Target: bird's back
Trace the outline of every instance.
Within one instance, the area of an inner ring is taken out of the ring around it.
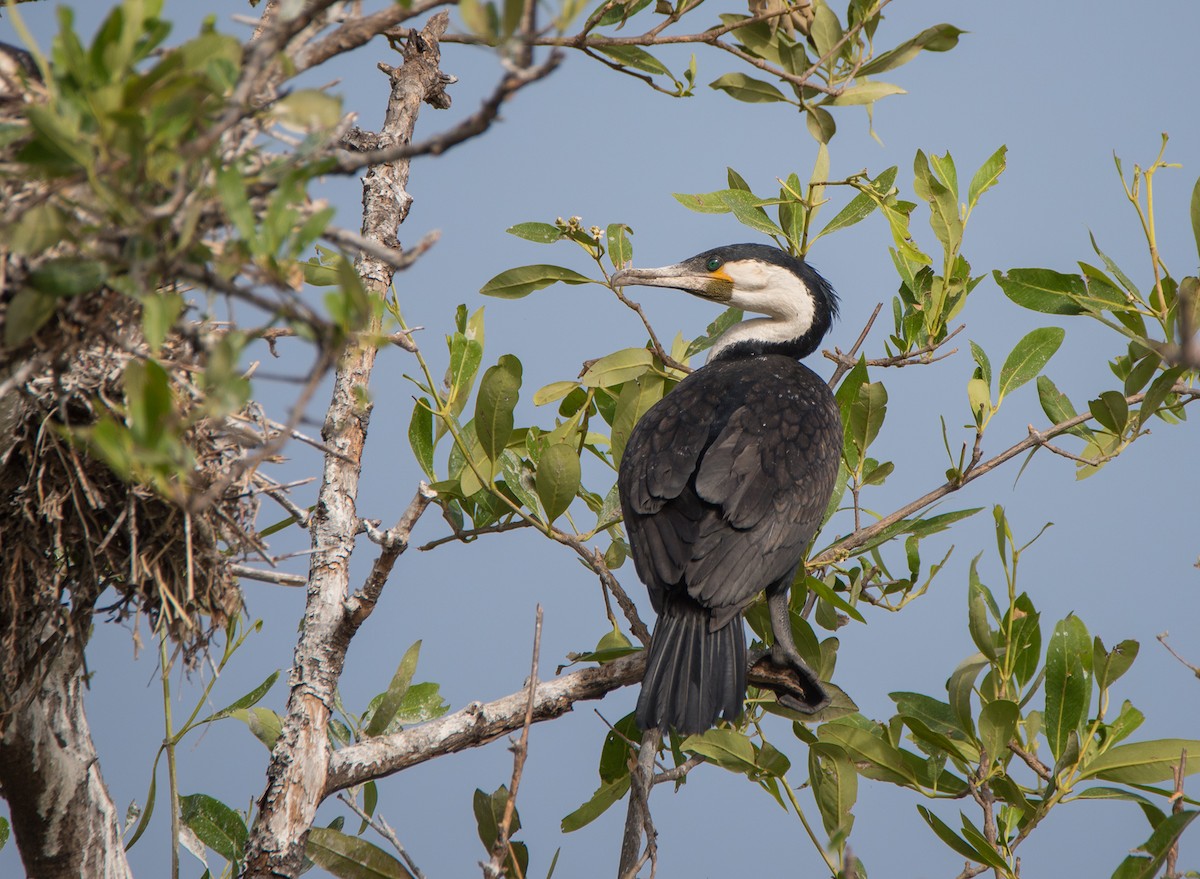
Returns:
[[[837,473],[841,432],[838,408],[827,386],[815,373],[794,359],[778,355],[721,358],[690,375],[640,419],[627,444],[619,473],[620,493],[635,564],[658,612],[665,598],[687,596],[711,611],[711,627],[716,630],[735,615],[762,589],[793,573],[821,521]]]

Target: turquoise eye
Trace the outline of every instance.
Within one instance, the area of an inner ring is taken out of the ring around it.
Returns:
[[[706,269],[711,272],[714,272],[722,266],[722,260],[718,257],[709,257],[706,263]]]

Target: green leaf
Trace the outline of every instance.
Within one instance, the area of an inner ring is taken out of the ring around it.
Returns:
[[[610,44],[608,45],[595,45],[594,49],[608,56],[623,66],[642,71],[654,75],[662,75],[673,79],[669,70],[660,60],[644,49],[635,45]]]
[[[517,403],[522,379],[522,365],[517,357],[507,354],[500,357],[498,363],[487,370],[481,380],[477,396],[474,421],[477,435],[485,455],[492,461],[497,461],[507,444],[514,427],[514,410]]]
[[[973,359],[979,368],[980,376],[986,385],[990,390],[992,377],[992,368],[988,357],[982,347],[972,341],[969,343]]]
[[[1012,269],[1005,273],[995,270],[993,275],[997,283],[1008,298],[1022,307],[1042,313],[1061,315],[1081,315],[1085,310],[1077,301],[1086,297],[1086,288],[1080,275],[1069,275],[1046,269],[1031,268],[1027,269]]]
[[[1105,650],[1102,640],[1097,635],[1093,644],[1093,667],[1098,690],[1105,690],[1128,671],[1138,655],[1140,646],[1137,641],[1128,639],[1116,644],[1111,652]]]
[[[448,711],[450,706],[442,697],[439,684],[432,682],[421,682],[410,686],[401,700],[393,720],[402,724],[411,724],[422,723],[442,716]]]
[[[1200,254],[1200,178],[1198,178],[1190,199],[1190,217],[1198,254]]]
[[[770,83],[755,79],[743,73],[728,73],[723,75],[709,84],[710,88],[723,91],[737,100],[750,103],[781,102],[790,101],[779,89]]]
[[[1067,396],[1058,390],[1052,381],[1046,375],[1039,375],[1037,379],[1037,386],[1040,402],[1044,412],[1053,424],[1059,424],[1074,418],[1078,414]],[[1069,433],[1088,439],[1092,434],[1091,430],[1084,425],[1079,425],[1070,429]]]
[[[391,723],[408,689],[417,665],[421,643],[419,639],[411,645],[401,659],[390,683],[366,726],[365,735],[369,737],[375,737],[386,731]]]
[[[820,597],[855,620],[865,624],[866,620],[858,610],[835,591],[828,584],[816,577],[808,576],[805,580],[806,586]]]
[[[342,102],[338,98],[316,89],[298,89],[288,93],[280,100],[272,104],[272,113],[287,126],[306,132],[319,131],[330,129],[337,125],[342,115]]]
[[[1032,331],[1019,341],[1007,358],[1000,372],[998,388],[997,405],[1007,394],[1036,377],[1059,348],[1065,335],[1064,330],[1058,327],[1042,327]]]
[[[259,706],[246,709],[238,709],[231,712],[229,716],[246,724],[251,733],[266,746],[269,751],[273,749],[282,731],[282,720],[275,711]]]
[[[57,296],[26,287],[17,291],[8,305],[4,321],[4,344],[6,348],[11,349],[18,347],[31,337],[51,319],[57,309]]]
[[[1138,429],[1142,428],[1148,419],[1157,412],[1162,404],[1170,394],[1172,388],[1184,371],[1184,366],[1178,366],[1164,371],[1152,382],[1144,397],[1138,413]]]
[[[1053,756],[1058,760],[1066,750],[1070,733],[1080,733],[1088,716],[1091,701],[1092,679],[1092,643],[1084,623],[1076,616],[1070,615],[1055,625],[1046,652],[1045,702],[1044,716],[1045,734]]]
[[[263,699],[273,686],[281,673],[277,670],[267,676],[265,680],[255,688],[243,696],[201,721],[197,725],[218,720],[231,715],[236,711],[250,708]]]
[[[1092,414],[1101,425],[1115,434],[1119,435],[1123,433],[1128,421],[1128,403],[1120,392],[1110,390],[1101,393],[1100,397],[1089,402],[1089,408]]]
[[[984,705],[980,713],[978,726],[980,742],[993,762],[1003,763],[1008,755],[1008,744],[1015,736],[1021,711],[1015,702],[1008,700],[995,700]]]
[[[847,427],[851,439],[860,455],[864,453],[877,436],[886,415],[887,403],[887,392],[882,382],[872,382],[859,386],[857,398],[850,408]]]
[[[581,473],[579,457],[574,447],[566,443],[557,443],[548,447],[543,453],[537,467],[535,481],[535,489],[546,513],[547,521],[551,523],[567,510],[579,489]]]
[[[1156,875],[1173,847],[1191,822],[1200,812],[1195,810],[1186,810],[1169,816],[1159,824],[1146,842],[1134,849],[1135,853],[1126,857],[1113,875],[1113,879],[1153,879]],[[1144,852],[1150,857],[1143,857],[1136,852]]]
[[[665,381],[660,375],[647,372],[623,384],[617,403],[612,423],[611,438],[611,448],[614,461],[619,464],[626,444],[636,424],[651,406],[663,399],[666,390]]]
[[[491,279],[480,290],[481,294],[500,298],[511,299],[521,298],[557,282],[573,284],[595,283],[592,279],[572,270],[559,266],[539,264],[520,267],[502,272]]]
[[[1188,752],[1187,775],[1200,772],[1200,760],[1193,758],[1200,753],[1200,740],[1171,738],[1131,743],[1113,746],[1089,762],[1079,773],[1079,779],[1094,778],[1111,782],[1127,784],[1151,784],[1172,779],[1172,770],[1178,767],[1183,750]]]
[[[681,750],[701,755],[709,761],[730,771],[742,773],[754,772],[756,765],[754,751],[751,741],[745,734],[733,729],[710,729],[703,733],[687,737],[680,746]]]
[[[977,653],[962,661],[951,675],[947,683],[948,700],[963,729],[970,735],[974,732],[973,714],[971,701],[975,680],[982,669],[989,666],[989,660],[981,653]]]
[[[396,858],[366,840],[327,827],[311,827],[306,838],[305,854],[315,864],[340,879],[413,879],[412,873]]]
[[[922,150],[918,150],[914,160],[914,191],[923,199],[929,203],[931,228],[947,253],[957,250],[961,243],[963,231],[963,222],[959,213],[960,208],[957,195],[947,183],[934,174],[930,166],[930,160]],[[940,170],[953,167],[948,153],[944,158],[933,156],[934,166]],[[949,178],[949,182],[956,184],[955,177],[943,171],[941,176]]]
[[[807,129],[812,137],[820,144],[828,144],[836,133],[836,123],[834,117],[828,111],[821,107],[813,105],[808,105],[805,119]]]
[[[203,794],[179,796],[180,817],[184,825],[191,829],[202,842],[230,862],[237,863],[241,859],[248,835],[246,825],[238,813],[220,801]]]
[[[833,231],[849,227],[861,221],[871,214],[880,204],[872,195],[865,192],[860,192],[835,215],[813,240]],[[898,170],[895,165],[884,171],[869,183],[876,192],[885,193],[890,191],[894,183]]]
[[[512,226],[505,230],[507,233],[531,242],[547,244],[556,242],[562,238],[563,234],[559,228],[551,224],[536,222],[526,222]]]
[[[62,242],[68,235],[62,211],[54,205],[46,202],[41,202],[30,207],[21,213],[16,223],[6,230],[6,244],[12,252],[23,255],[35,256]]]
[[[614,387],[643,374],[652,366],[654,358],[653,353],[644,348],[628,348],[612,353],[589,364],[579,381],[586,387],[599,388]]]
[[[686,357],[689,358],[710,348],[721,335],[732,326],[742,320],[744,314],[741,309],[731,307],[719,315],[706,329],[704,335],[698,337],[689,343],[686,350]]]
[[[858,72],[860,76],[871,76],[903,65],[914,59],[923,50],[937,52],[943,52],[951,49],[957,44],[959,36],[966,32],[945,22],[925,29],[921,33],[890,50],[880,53],[861,66]]]
[[[982,194],[992,187],[996,183],[1006,167],[1006,157],[1007,147],[1002,145],[998,150],[983,163],[973,176],[968,189],[968,208],[974,208]]]
[[[979,581],[976,571],[978,556],[972,560],[970,567],[970,580],[968,592],[968,615],[969,631],[975,644],[988,659],[994,661],[998,655],[995,640],[996,633],[991,629],[988,614],[988,605],[994,605],[994,600],[986,586]]]
[[[963,839],[950,827],[927,808],[918,804],[917,809],[921,816],[940,839],[959,855],[973,862],[977,862],[981,859],[973,846]]]
[[[7,843],[10,836],[10,825],[8,819],[0,816],[0,850],[2,850]]]
[[[809,746],[809,778],[826,833],[832,835],[839,830],[848,835],[855,819],[851,812],[857,797],[857,773],[845,750],[836,745],[819,741]]]
[[[508,802],[509,792],[506,786],[502,785],[490,795],[477,788],[473,796],[473,810],[476,818],[479,837],[485,848],[490,854],[499,836],[499,831]],[[528,850],[524,843],[513,842],[512,837],[522,828],[518,811],[514,808],[508,831],[510,851],[505,860],[504,869],[506,876],[528,876]]]
[[[417,461],[426,475],[431,480],[436,480],[434,465],[434,452],[435,448],[433,424],[433,416],[428,399],[422,396],[415,402],[408,433],[411,448]]]
[[[633,254],[632,245],[628,238],[634,233],[626,224],[608,224],[606,231],[606,236],[608,243],[608,256],[614,268],[619,269],[631,263]]]
[[[630,786],[630,776],[626,774],[611,781],[604,781],[590,799],[561,820],[561,831],[566,834],[577,830],[592,822],[625,796]]]
[[[563,398],[580,386],[578,381],[557,381],[543,387],[534,393],[533,400],[535,406],[540,406]]]
[[[450,361],[446,377],[446,384],[449,389],[447,400],[452,414],[456,416],[462,412],[469,397],[474,378],[482,361],[483,349],[478,341],[468,338],[459,331],[448,338]],[[440,429],[444,429],[443,425],[438,424]]]
[[[855,106],[872,104],[881,99],[892,95],[907,94],[906,90],[896,85],[884,82],[872,81],[858,84],[847,88],[827,103],[833,106]]]
[[[861,774],[869,778],[899,785],[912,787],[918,785],[918,779],[912,767],[905,761],[903,753],[891,743],[867,730],[844,721],[834,721],[821,726],[818,733],[820,740],[838,745],[844,749]]]
[[[108,268],[103,262],[79,257],[63,257],[45,262],[30,272],[26,280],[29,286],[43,293],[64,298],[89,292],[101,286],[108,277]]]

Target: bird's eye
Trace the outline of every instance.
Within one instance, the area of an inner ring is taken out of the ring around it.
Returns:
[[[718,257],[714,256],[709,258],[706,263],[706,269],[711,272],[715,272],[722,264],[722,260]]]

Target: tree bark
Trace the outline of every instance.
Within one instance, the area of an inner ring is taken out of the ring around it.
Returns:
[[[325,792],[330,752],[327,730],[336,689],[352,634],[361,620],[349,610],[349,563],[358,530],[356,501],[363,449],[369,422],[370,404],[363,401],[377,352],[373,342],[355,345],[343,355],[336,370],[332,397],[322,432],[323,440],[334,452],[325,456],[323,479],[312,521],[312,557],[304,622],[290,678],[291,690],[282,732],[272,754],[266,791],[260,800],[247,851],[246,877],[298,876],[302,866],[306,835]],[[439,68],[439,41],[449,17],[440,12],[408,43],[401,68],[380,67],[390,76],[391,91],[383,129],[377,136],[356,131],[352,139],[368,149],[410,141],[422,102],[438,107],[450,105]],[[398,248],[397,231],[412,201],[406,190],[410,162],[406,159],[370,168],[364,178],[362,237],[389,248]],[[381,260],[363,254],[356,266],[369,295],[384,298],[392,281],[393,267]],[[375,318],[364,334],[365,339],[378,335],[382,324]]]
[[[0,794],[7,800],[11,814],[13,834],[29,879],[76,879],[80,877],[131,878],[121,835],[119,816],[101,776],[97,756],[84,711],[82,679],[82,640],[66,637],[50,651],[43,664],[31,666],[43,673],[32,672],[5,701],[9,711],[0,722]],[[41,626],[38,631],[57,631],[56,626]]]

